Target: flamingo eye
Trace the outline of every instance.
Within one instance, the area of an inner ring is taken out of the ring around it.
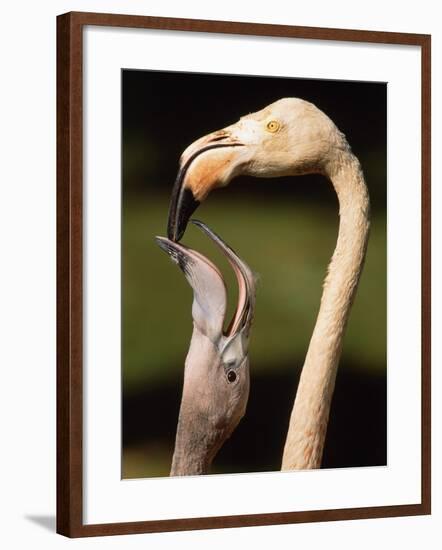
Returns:
[[[267,123],[266,128],[269,132],[274,133],[276,133],[280,128],[280,124],[279,122],[275,120],[272,120]]]
[[[230,383],[232,383],[236,380],[237,376],[235,372],[233,370],[229,370],[227,374],[227,378]]]

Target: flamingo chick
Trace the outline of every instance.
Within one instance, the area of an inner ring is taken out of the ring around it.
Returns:
[[[255,279],[251,270],[222,239],[201,222],[193,221],[224,253],[235,272],[239,288],[238,303],[233,317],[227,329],[223,330],[227,305],[226,287],[219,269],[201,253],[163,237],[156,238],[158,244],[182,270],[193,291],[192,315],[193,319],[193,333],[185,364],[183,390],[178,422],[171,472],[171,476],[207,474],[216,454],[234,430],[245,412],[249,393],[249,371],[248,344],[255,303]]]

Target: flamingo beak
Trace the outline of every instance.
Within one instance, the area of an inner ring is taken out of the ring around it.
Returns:
[[[238,300],[236,310],[226,330],[223,332],[223,326],[227,299],[225,285],[221,272],[210,260],[198,252],[164,237],[156,237],[157,243],[182,270],[194,292],[194,302],[193,312],[194,320],[206,334],[210,334],[213,342],[223,336],[232,336],[242,331],[247,338],[252,322],[255,308],[256,280],[254,274],[248,266],[223,239],[202,222],[195,220],[191,221],[212,240],[225,256],[233,269],[238,283]]]
[[[217,149],[239,147],[243,145],[235,139],[228,130],[219,130],[197,140],[186,149],[181,157],[180,166],[173,188],[169,209],[167,232],[168,238],[172,241],[177,242],[182,238],[190,218],[210,190],[222,182],[223,174],[230,161],[230,154],[212,156],[212,162],[206,164],[196,175],[192,173],[201,156],[205,153]]]
[[[169,209],[167,232],[168,237],[171,241],[178,242],[182,237],[187,227],[190,218],[200,204],[195,198],[191,190],[183,186],[184,179],[188,168],[185,164],[179,170],[173,189]]]

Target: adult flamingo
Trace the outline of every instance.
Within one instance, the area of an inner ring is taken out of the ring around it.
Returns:
[[[303,368],[290,420],[282,461],[282,470],[320,468],[331,403],[346,325],[363,266],[369,234],[369,197],[361,168],[346,139],[329,117],[311,103],[297,98],[283,98],[255,113],[242,117],[237,123],[198,139],[185,150],[180,160],[180,168],[174,188],[169,212],[168,237],[177,242],[182,236],[191,215],[212,189],[227,185],[234,177],[243,174],[262,178],[319,173],[330,179],[338,198],[340,221],[337,243],[326,274],[320,307]]]

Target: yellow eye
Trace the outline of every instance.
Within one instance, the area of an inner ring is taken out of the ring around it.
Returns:
[[[266,126],[267,130],[272,133],[276,133],[280,128],[280,125],[278,121],[272,120],[273,121],[269,121]]]

